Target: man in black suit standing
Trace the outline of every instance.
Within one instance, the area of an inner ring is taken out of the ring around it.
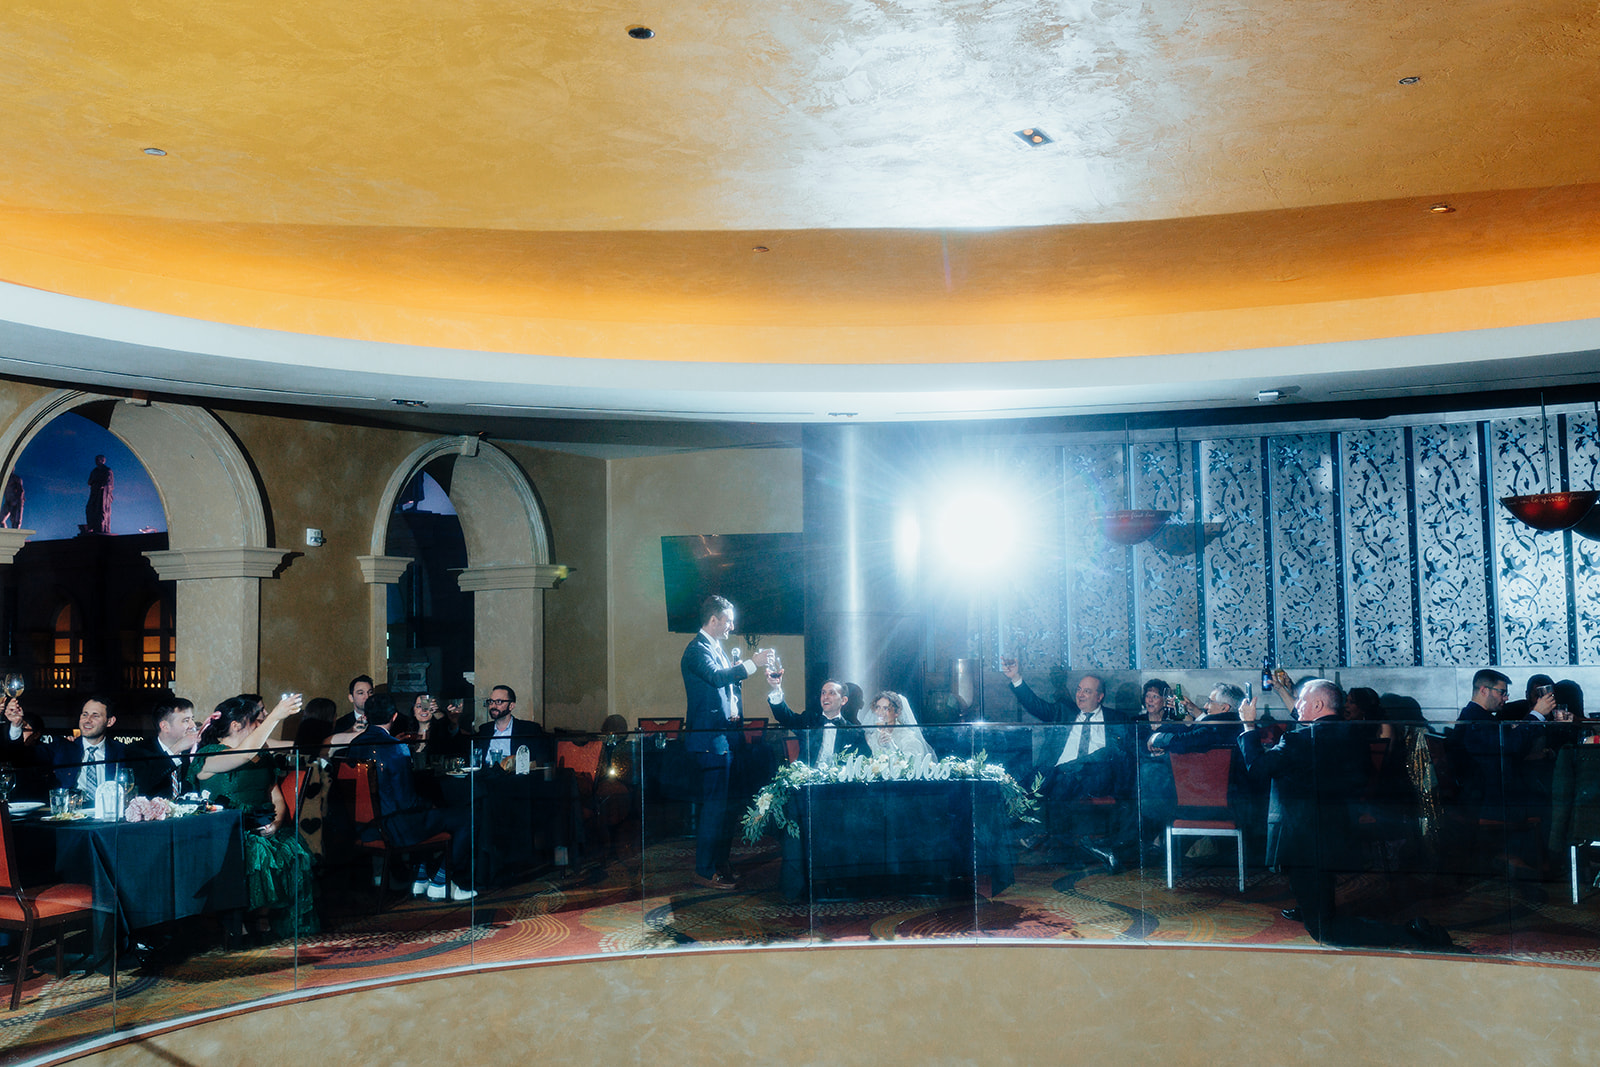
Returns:
[[[1284,913],[1286,918],[1299,919],[1316,941],[1347,945],[1449,947],[1452,941],[1444,930],[1419,917],[1404,926],[1339,915],[1335,906],[1336,873],[1353,865],[1353,828],[1349,804],[1360,794],[1369,764],[1367,746],[1361,734],[1341,718],[1345,695],[1338,685],[1326,679],[1311,679],[1301,684],[1294,706],[1298,724],[1269,749],[1264,748],[1256,726],[1257,710],[1253,699],[1238,708],[1242,729],[1238,742],[1248,776],[1258,781],[1271,780],[1270,805],[1281,826],[1274,847],[1269,844],[1268,867],[1282,867],[1298,905]]]
[[[844,683],[832,680],[822,683],[818,710],[807,709],[797,714],[786,705],[781,685],[782,669],[775,672],[768,670],[767,676],[771,689],[768,695],[769,706],[775,720],[784,727],[799,734],[805,762],[819,763],[833,756],[844,757],[853,753],[867,753],[868,747],[862,726],[843,712],[847,699]]]
[[[696,762],[701,778],[695,866],[696,881],[709,888],[728,889],[736,887],[728,863],[734,829],[728,810],[729,781],[734,749],[743,743],[740,703],[741,683],[767,664],[769,653],[762,649],[743,662],[731,663],[720,643],[734,628],[735,612],[731,602],[714,594],[703,601],[699,612],[703,626],[686,647],[679,665],[686,695],[686,750]]]
[[[516,697],[514,689],[507,685],[496,685],[485,703],[491,719],[480,726],[474,743],[477,754],[476,763],[498,763],[508,757],[514,756],[519,747],[527,745],[532,762],[538,764],[554,763],[555,751],[553,742],[539,724],[515,717]]]
[[[155,712],[157,719],[157,735],[128,746],[127,754],[138,795],[171,799],[184,793],[190,759],[198,741],[192,702],[182,697],[168,697],[156,706]]]
[[[115,717],[108,698],[92,696],[83,705],[80,714],[79,739],[57,742],[52,748],[51,759],[58,787],[77,790],[93,797],[100,784],[115,778],[126,756],[125,746],[110,736],[108,731],[115,723]]]

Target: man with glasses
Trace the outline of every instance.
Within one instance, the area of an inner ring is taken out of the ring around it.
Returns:
[[[1542,725],[1536,721],[1501,722],[1499,718],[1508,698],[1511,680],[1501,672],[1486,668],[1473,675],[1473,698],[1462,710],[1449,740],[1466,758],[1468,772],[1462,788],[1462,805],[1470,822],[1481,827],[1483,820],[1504,828],[1488,831],[1498,838],[1479,840],[1480,851],[1504,852],[1510,868],[1535,868],[1541,859],[1536,842],[1527,830],[1527,820],[1530,813],[1527,759],[1543,745]],[[1554,705],[1554,696],[1545,695],[1534,706],[1542,711]]]
[[[1051,804],[1046,818],[1047,834],[1023,841],[1030,848],[1044,848],[1053,836],[1105,863],[1114,873],[1125,860],[1125,853],[1138,831],[1137,793],[1134,747],[1136,728],[1126,718],[1103,706],[1105,695],[1104,679],[1092,673],[1081,676],[1074,694],[1075,714],[1066,705],[1042,699],[1023,681],[1016,657],[1003,657],[1002,670],[1010,680],[1020,709],[1048,723],[1064,723],[1065,729],[1045,736],[1038,750],[1037,774],[1042,781],[1040,793]],[[1118,801],[1109,812],[1090,803],[1094,798],[1115,797]]]
[[[496,763],[513,756],[519,747],[526,745],[533,762],[543,764],[554,763],[554,746],[548,736],[539,724],[515,717],[516,693],[509,685],[496,685],[484,705],[490,716],[490,721],[480,726],[476,742],[479,763]]]

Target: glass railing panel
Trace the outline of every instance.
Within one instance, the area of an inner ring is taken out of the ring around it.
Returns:
[[[743,904],[754,887],[776,880],[776,852],[772,839],[745,840],[742,819],[751,797],[770,773],[771,752],[761,727],[731,733],[691,733],[672,723],[672,728],[647,732],[640,739],[643,820],[639,868],[645,929],[640,936],[641,948],[658,948],[763,943],[786,934],[782,923],[769,924]]]
[[[117,991],[111,983],[119,964],[117,938],[119,907],[117,865],[100,862],[98,845],[104,843],[112,856],[118,856],[117,825],[84,818],[50,819],[49,793],[59,786],[55,770],[29,752],[16,752],[0,774],[0,790],[9,796],[5,817],[8,895],[14,899],[18,887],[35,891],[64,884],[86,887],[74,893],[88,907],[65,926],[35,930],[28,960],[18,963],[23,931],[9,922],[0,934],[5,940],[2,958],[8,963],[0,993],[9,999],[19,966],[22,980],[19,1007],[0,1016],[0,1049],[8,1060],[44,1054],[74,1042],[102,1035],[114,1028]],[[65,974],[56,976],[54,946],[58,936],[63,936]],[[73,764],[58,767],[66,781],[75,781],[80,766]]]

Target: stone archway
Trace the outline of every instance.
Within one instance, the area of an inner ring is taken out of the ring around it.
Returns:
[[[357,558],[370,589],[369,661],[385,672],[387,586],[399,581],[410,559],[385,556],[390,517],[401,494],[414,475],[439,457],[454,457],[449,493],[466,541],[468,568],[459,575],[460,589],[474,594],[474,673],[479,691],[496,684],[509,684],[517,691],[519,716],[542,721],[543,661],[543,591],[558,587],[567,575],[567,567],[551,563],[549,524],[535,487],[520,466],[507,453],[473,436],[440,439],[416,449],[393,472],[382,494],[374,524],[370,554]]]
[[[0,483],[10,474],[28,443],[56,416],[90,404],[112,402],[106,428],[129,447],[153,480],[168,521],[168,551],[146,553],[161,579],[176,581],[178,658],[174,688],[206,708],[233,694],[255,691],[259,677],[260,580],[276,576],[288,553],[270,546],[265,503],[252,469],[234,439],[219,421],[203,408],[63,390],[41,397],[0,432]],[[11,553],[25,540],[27,531],[5,531],[17,535]]]

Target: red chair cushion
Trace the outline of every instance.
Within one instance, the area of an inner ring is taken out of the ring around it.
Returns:
[[[1171,825],[1176,829],[1201,829],[1238,830],[1237,824],[1230,820],[1199,820],[1175,819]]]
[[[24,889],[23,896],[35,908],[39,920],[93,909],[93,889],[88,885],[64,883],[35,889]],[[14,897],[8,894],[0,897],[0,919],[21,923],[25,920],[22,909]]]

